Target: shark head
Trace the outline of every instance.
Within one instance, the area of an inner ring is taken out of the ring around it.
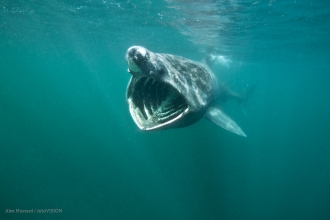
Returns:
[[[135,46],[128,49],[126,55],[126,59],[128,66],[128,72],[132,74],[130,81],[127,88],[126,96],[128,103],[130,113],[135,123],[140,129],[149,131],[162,129],[178,121],[188,113],[190,109],[187,100],[183,94],[170,83],[165,80],[168,73],[168,71],[161,57],[143,47]]]

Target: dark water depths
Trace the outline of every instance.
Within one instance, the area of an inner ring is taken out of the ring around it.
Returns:
[[[330,219],[330,90],[330,4],[326,1],[166,1],[54,1],[8,1],[0,3],[0,219]],[[200,61],[208,50],[221,55],[225,61],[213,67],[216,74],[234,90],[241,92],[249,85],[259,80],[256,90],[242,111],[235,102],[228,102],[223,108],[243,129],[249,137],[243,138],[225,131],[204,120],[187,128],[148,133],[140,132],[129,115],[125,95],[129,76],[124,56],[127,48],[133,45],[142,45],[153,51],[175,54]],[[63,213],[33,214],[15,213],[17,209],[60,209]],[[6,213],[10,208],[14,213]]]

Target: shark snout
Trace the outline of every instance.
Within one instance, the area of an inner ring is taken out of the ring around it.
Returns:
[[[148,58],[147,54],[147,49],[144,48],[139,46],[133,46],[128,49],[126,53],[126,60],[131,59],[137,64],[142,62],[146,59]]]
[[[128,49],[125,56],[128,64],[128,72],[132,73],[143,72],[140,70],[144,69],[147,64],[150,57],[149,52],[144,48],[140,46],[133,46]]]

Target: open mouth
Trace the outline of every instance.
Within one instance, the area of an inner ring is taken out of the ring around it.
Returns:
[[[133,119],[140,129],[145,130],[153,130],[159,128],[163,126],[171,123],[181,118],[184,114],[188,112],[189,107],[186,101],[182,95],[170,85],[152,78],[148,77],[132,77],[128,87],[127,94],[127,98],[129,105],[129,109]]]

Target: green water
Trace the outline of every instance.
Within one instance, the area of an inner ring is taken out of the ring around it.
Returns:
[[[263,2],[199,1],[199,7],[214,8],[224,19],[217,38],[199,35],[207,25],[201,25],[196,33],[191,23],[181,22],[182,17],[195,16],[189,9],[189,1],[88,1],[35,1],[28,3],[24,1],[4,1],[0,11],[0,219],[203,219],[330,219],[330,115],[330,75],[329,4],[324,1],[313,4],[307,0],[299,3],[268,1]],[[256,90],[242,111],[235,102],[228,102],[223,108],[242,128],[249,137],[243,138],[219,128],[204,119],[187,128],[147,133],[140,132],[130,116],[125,98],[126,87],[130,77],[124,55],[131,45],[142,45],[153,51],[180,55],[196,60],[201,60],[210,44],[216,44],[217,51],[230,59],[229,65],[214,66],[215,73],[234,90],[241,92],[250,84],[259,81]],[[26,210],[58,209],[60,213],[17,213],[15,209]],[[212,15],[204,13],[204,17]]]

